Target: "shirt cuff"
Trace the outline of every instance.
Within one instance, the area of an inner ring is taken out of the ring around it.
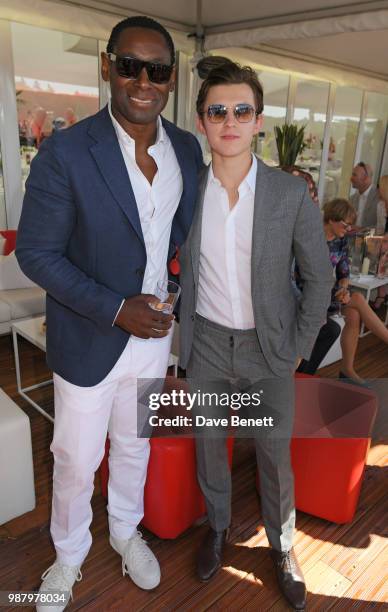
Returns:
[[[117,317],[119,314],[122,308],[125,301],[125,297],[122,301],[118,310],[113,321],[112,326],[112,328],[115,324]]]

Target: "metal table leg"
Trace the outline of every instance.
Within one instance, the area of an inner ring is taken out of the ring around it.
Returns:
[[[26,392],[54,383],[52,380],[46,381],[32,385],[28,387],[23,388],[21,384],[20,360],[18,348],[18,344],[17,333],[14,328],[12,331],[13,338],[13,342],[15,361],[16,372],[17,388],[19,394],[38,411],[47,419],[54,424],[54,418],[50,415],[33,400],[28,396]]]

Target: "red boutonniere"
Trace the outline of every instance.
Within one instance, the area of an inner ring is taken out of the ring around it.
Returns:
[[[169,271],[172,275],[177,276],[180,274],[181,269],[179,259],[179,248],[180,247],[176,246],[174,255],[173,256],[169,263]]]

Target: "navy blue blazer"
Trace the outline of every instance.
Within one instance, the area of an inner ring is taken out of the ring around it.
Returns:
[[[112,324],[123,298],[141,293],[144,272],[146,267],[146,252],[137,205],[117,138],[107,107],[66,130],[60,131],[44,141],[31,165],[17,237],[16,255],[22,271],[47,292],[47,361],[50,368],[68,381],[79,386],[93,386],[102,380],[116,363],[128,340],[130,334]],[[169,257],[173,254],[176,245],[183,244],[190,228],[197,196],[197,173],[203,162],[200,146],[193,135],[162,119],[164,127],[170,139],[182,172],[183,193],[172,224]]]

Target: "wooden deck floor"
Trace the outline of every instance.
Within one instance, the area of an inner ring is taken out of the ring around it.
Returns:
[[[174,541],[163,541],[146,532],[146,536],[161,564],[162,582],[154,592],[143,592],[121,575],[121,560],[109,546],[106,509],[97,478],[93,503],[94,517],[92,525],[93,545],[82,570],[84,579],[74,588],[75,601],[68,609],[100,612],[108,610],[137,612],[171,610],[280,611],[289,609],[280,596],[276,586],[271,563],[268,556],[268,545],[260,517],[260,507],[255,491],[255,465],[253,449],[249,442],[242,440],[235,446],[233,474],[233,522],[231,542],[228,546],[224,567],[213,581],[207,585],[200,584],[195,577],[193,559],[199,539],[206,528],[202,525],[192,528]],[[388,501],[387,486],[387,447],[382,440],[374,440],[369,455],[366,473],[356,517],[350,525],[338,525],[298,512],[295,547],[305,575],[308,591],[308,610],[388,609],[387,582],[388,557],[387,534]],[[31,418],[37,503],[36,509],[0,527],[0,590],[33,590],[39,587],[41,573],[55,560],[48,527],[51,493],[52,459],[49,449],[52,433],[52,425],[16,394],[15,371],[10,337],[0,337],[0,385],[26,412]],[[360,374],[366,377],[388,378],[388,347],[370,336],[361,340],[356,365]],[[26,342],[21,342],[21,352],[26,384],[36,382],[38,377],[46,377],[43,354]],[[36,391],[47,409],[52,409],[52,387]],[[337,376],[339,364],[327,367],[322,373],[327,376]]]

